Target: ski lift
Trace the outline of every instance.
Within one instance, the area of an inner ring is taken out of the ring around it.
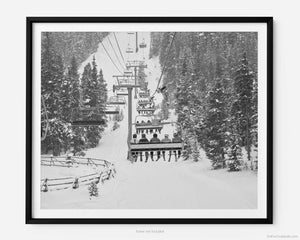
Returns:
[[[146,132],[146,133],[150,132],[150,133],[154,132],[158,132],[160,133],[163,127],[162,123],[161,125],[161,120],[158,119],[152,115],[148,116],[142,115],[138,115],[135,119],[135,126],[137,134]]]
[[[80,97],[79,106],[76,112],[73,108],[71,115],[71,125],[74,126],[95,126],[104,125],[106,120],[102,117],[105,115],[105,112],[101,111],[98,105],[97,104],[95,99],[89,99],[83,100],[82,94],[82,90],[80,93]]]
[[[183,150],[183,144],[182,142],[158,143],[137,143],[137,141],[130,143],[130,153],[132,158],[134,158],[131,160],[136,162],[138,157],[140,157],[141,161],[143,161],[143,156],[145,156],[147,161],[150,151],[150,158],[151,156],[151,151],[153,155],[156,154],[157,156],[157,161],[159,158],[158,152],[159,154],[162,150],[163,159],[165,155],[164,153],[168,153],[169,155],[169,161],[168,159],[169,163],[171,159],[171,156],[174,156],[176,162],[177,160],[178,162],[178,158],[180,158],[182,150]]]
[[[150,93],[149,90],[145,90],[147,91],[140,91],[139,93],[139,97],[144,98],[149,98],[150,97]]]
[[[71,122],[71,126],[76,126],[74,127],[79,126],[83,127],[88,126],[100,126],[105,124],[105,121],[103,120],[76,120]]]
[[[79,104],[79,109],[84,112],[89,112],[98,110],[97,109],[97,108],[95,104],[96,103],[88,102],[84,102]]]
[[[138,114],[145,115],[153,115],[155,111],[155,110],[154,106],[152,109],[152,107],[150,108],[146,108],[138,106],[137,109]]]
[[[143,40],[144,41],[140,43],[139,46],[141,48],[146,48],[147,47],[147,43],[146,45],[144,38]]]
[[[76,118],[74,117],[73,116],[76,114],[72,113],[72,117],[71,125],[74,126],[98,126],[103,125],[106,123],[105,118],[104,116],[110,114],[118,114],[120,113],[119,109],[114,106],[110,105],[107,105],[105,110],[100,111],[100,109],[96,107],[88,108],[79,108],[77,114]]]
[[[119,108],[112,105],[107,105],[105,110],[104,111],[105,114],[114,114],[112,115],[116,114],[120,114]]]
[[[155,105],[154,104],[153,99],[145,98],[140,98],[138,101],[138,105],[137,110],[140,111],[151,109],[149,110],[152,111],[152,109],[155,109]]]
[[[183,143],[181,139],[177,137],[176,141],[175,139],[175,135],[172,141],[168,142],[156,142],[144,143],[138,142],[137,138],[137,134],[133,134],[133,138],[130,143],[130,155],[131,161],[136,162],[139,157],[141,162],[142,161],[144,156],[146,160],[147,161],[149,157],[149,151],[150,153],[150,157],[153,162],[154,156],[157,156],[157,160],[162,156],[165,161],[166,159],[166,154],[168,158],[168,162],[172,161],[171,160],[171,156],[175,161],[179,161],[178,160],[182,154],[183,147]],[[140,130],[142,133],[146,130]],[[153,128],[152,131],[153,133]]]
[[[124,75],[128,76],[132,76],[133,74],[133,72],[131,71],[124,71]]]
[[[74,126],[96,126],[103,125],[105,124],[105,120],[103,117],[104,113],[103,112],[101,113],[96,107],[90,108],[84,107],[86,108],[79,107],[77,112],[72,111],[72,116],[71,125]]]
[[[132,49],[128,43],[128,46],[126,50],[126,53],[134,53],[133,48]]]
[[[126,103],[125,99],[124,97],[112,96],[112,98],[111,96],[107,102],[108,105],[125,105]]]
[[[116,90],[116,94],[118,97],[121,96],[128,96],[128,90],[125,88],[121,88],[118,90]]]
[[[118,84],[123,85],[134,85],[135,80],[133,76],[125,76],[125,77],[118,79]]]
[[[153,101],[148,98],[140,98],[138,101],[138,105],[140,106],[144,106],[153,104]]]

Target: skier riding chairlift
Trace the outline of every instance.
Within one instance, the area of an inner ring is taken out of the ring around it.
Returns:
[[[161,140],[162,143],[171,143],[171,139],[169,139],[169,135],[167,134],[166,133],[164,139]],[[168,161],[170,162],[172,152],[170,150],[169,152],[169,157]],[[162,151],[162,153],[164,161],[166,161],[165,156],[165,151]]]
[[[155,143],[159,143],[161,142],[156,133],[155,134],[154,132],[153,137],[150,141],[150,143],[155,144]],[[154,157],[152,156],[154,156],[154,152],[152,150],[150,153],[151,160],[154,161]],[[156,161],[158,161],[160,158],[160,151],[155,152],[157,153],[157,157]]]
[[[182,139],[180,138],[178,133],[174,133],[173,136],[172,143],[181,143],[182,141]],[[180,159],[181,154],[181,150],[178,150],[178,151],[178,155],[176,150],[174,150],[174,151],[175,159],[176,163],[179,157]]]
[[[149,141],[146,137],[146,134],[142,134],[142,138],[140,139],[138,143],[141,144],[149,143]],[[149,154],[146,150],[145,155],[146,160],[145,162],[149,161],[148,160]],[[142,152],[140,152],[140,160],[142,163],[143,159]]]

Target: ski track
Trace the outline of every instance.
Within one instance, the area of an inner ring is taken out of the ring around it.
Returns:
[[[247,172],[229,173],[223,170],[212,171],[207,168],[207,158],[197,163],[183,162],[165,162],[161,160],[152,163],[150,156],[147,163],[141,162],[131,163],[126,159],[127,153],[127,106],[122,107],[124,114],[124,118],[117,130],[112,131],[112,122],[109,122],[98,147],[88,150],[85,156],[96,158],[105,159],[115,164],[117,173],[115,178],[105,182],[103,185],[99,184],[99,197],[89,199],[87,186],[74,190],[73,189],[41,193],[41,208],[69,209],[152,209],[252,209],[257,208],[257,175]],[[103,69],[104,75],[110,90],[114,82],[112,75],[116,72],[100,45],[98,51],[87,59],[82,65],[80,69],[95,56],[98,65]],[[146,61],[148,68],[146,72],[151,93],[156,89],[157,81],[160,75],[160,67],[158,57]],[[125,54],[127,38],[126,33],[117,33],[121,47]],[[160,137],[165,133],[173,136],[175,126],[165,126]],[[149,56],[150,34],[143,33],[143,37],[148,44],[144,56]],[[53,169],[42,169],[42,175],[54,173]],[[133,121],[137,113],[135,109],[137,100],[133,100]],[[158,93],[155,97],[155,103],[161,103],[162,97]],[[176,118],[173,110],[170,121]],[[106,38],[103,43],[109,47]],[[87,168],[81,171],[88,172]],[[109,97],[113,94],[109,92]],[[75,172],[80,171],[80,167]]]

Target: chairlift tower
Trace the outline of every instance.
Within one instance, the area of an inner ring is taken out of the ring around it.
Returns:
[[[127,62],[126,66],[128,69],[133,68],[134,70],[134,75],[135,85],[137,85],[137,69],[140,68],[147,68],[147,65],[143,62],[145,61],[128,61],[128,64]],[[137,99],[137,88],[135,88],[135,94],[134,98]]]
[[[139,48],[138,47],[138,32],[136,32],[136,53],[137,53]]]
[[[131,159],[131,145],[130,145],[132,134],[132,91],[134,87],[136,89],[142,87],[139,85],[135,85],[137,84],[132,85],[128,84],[120,84],[118,85],[113,85],[113,92],[114,92],[119,89],[123,88],[127,88],[128,92],[128,135],[127,139],[128,151],[128,159]]]

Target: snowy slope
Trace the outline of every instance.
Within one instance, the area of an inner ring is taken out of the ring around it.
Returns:
[[[87,187],[81,187],[75,190],[71,189],[63,191],[41,193],[41,208],[61,208],[66,209],[71,208],[100,208],[145,209],[157,209],[161,208],[170,209],[204,209],[208,208],[219,209],[252,209],[257,208],[257,176],[251,172],[243,172],[229,173],[224,170],[211,171],[204,153],[199,163],[183,162],[165,162],[161,160],[157,162],[139,162],[132,164],[127,159],[127,106],[124,108],[124,119],[117,130],[112,131],[112,121],[107,127],[98,147],[86,151],[88,157],[105,159],[115,164],[117,172],[117,177],[99,186],[100,197],[89,199]],[[150,45],[150,33],[143,33],[141,38],[144,38],[147,44],[145,51],[138,54],[139,60],[144,58],[148,67],[146,71],[151,92],[155,91],[160,72],[160,66],[157,58],[147,59]],[[89,57],[81,67],[81,71],[86,63],[92,60],[94,54],[98,64],[103,70],[104,76],[110,90],[115,82],[111,75],[119,74],[104,52],[103,46],[99,45],[98,51]],[[128,35],[124,33],[116,33],[124,55],[128,40]],[[60,176],[67,176],[64,170],[53,171],[50,167],[43,167],[43,176],[51,173]],[[168,125],[163,128],[162,134],[167,133],[171,136],[176,126]],[[135,109],[137,100],[133,101],[133,120],[137,113]],[[155,98],[156,104],[161,102],[162,98],[158,93]],[[169,120],[177,120],[173,111]],[[107,37],[104,41],[105,46],[109,46]],[[80,171],[76,170],[76,174],[80,174]],[[88,170],[82,169],[83,173]],[[111,50],[110,55],[114,56]]]

